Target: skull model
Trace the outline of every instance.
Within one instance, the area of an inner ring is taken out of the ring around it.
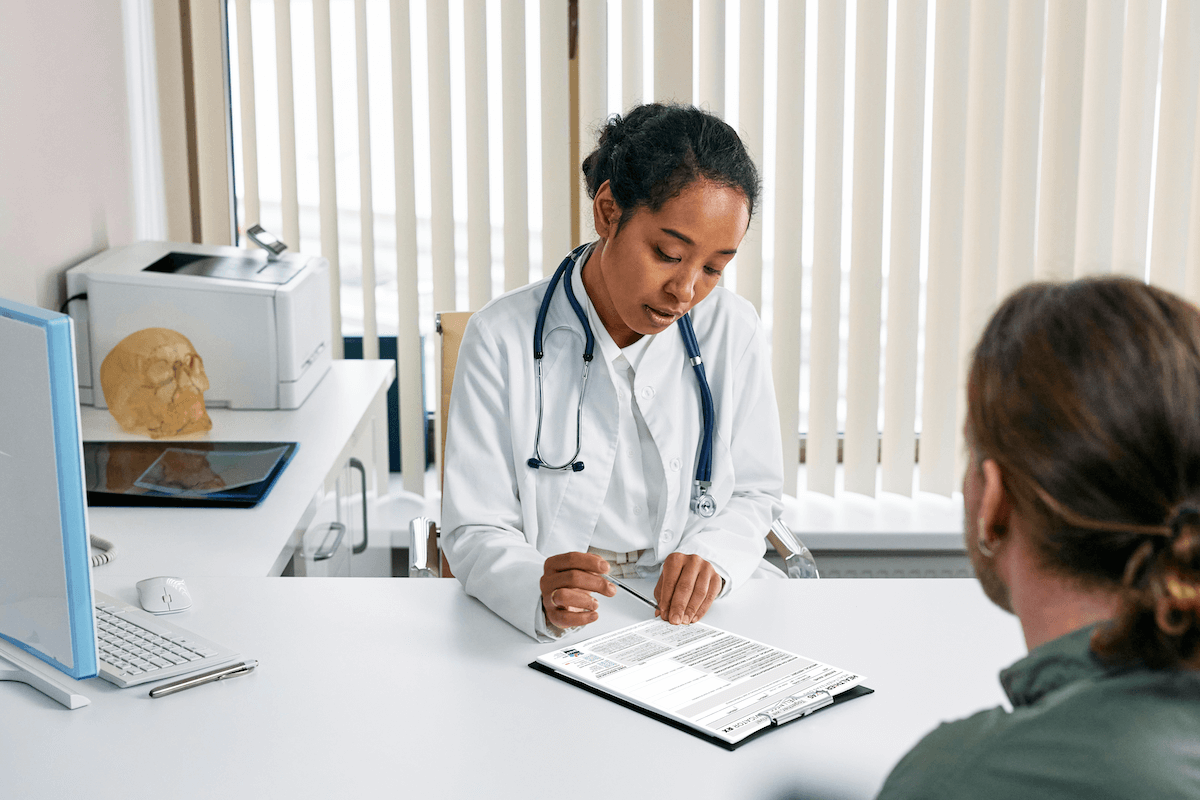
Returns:
[[[128,335],[110,351],[101,364],[101,386],[110,411],[121,427],[130,432],[148,435],[154,439],[204,432],[211,429],[212,424],[205,408],[203,394],[209,387],[202,360],[189,340],[178,332],[163,328],[147,328]]]

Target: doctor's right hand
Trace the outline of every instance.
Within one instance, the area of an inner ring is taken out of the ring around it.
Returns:
[[[547,558],[540,584],[543,608],[548,622],[562,629],[584,626],[598,619],[598,602],[590,593],[595,592],[611,597],[615,594],[616,588],[601,576],[609,571],[609,563],[593,553],[569,552]]]

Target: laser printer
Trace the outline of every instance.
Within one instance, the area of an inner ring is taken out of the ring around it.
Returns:
[[[208,408],[257,409],[297,409],[332,365],[329,265],[325,258],[211,245],[144,241],[103,251],[66,272],[68,309],[76,324],[80,402],[107,408],[99,375],[104,358],[125,336],[146,328],[167,328],[185,335],[202,359],[210,387],[204,396]]]

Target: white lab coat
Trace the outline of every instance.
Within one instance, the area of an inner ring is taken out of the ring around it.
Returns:
[[[612,471],[618,435],[616,388],[597,344],[583,402],[581,472],[534,469],[525,463],[533,455],[537,415],[537,384],[532,348],[535,319],[550,278],[498,297],[470,318],[460,347],[448,416],[442,508],[442,547],[452,570],[468,592],[512,624],[537,639],[541,605],[539,584],[546,556],[588,549]],[[699,387],[675,324],[654,337],[636,371],[634,394],[660,456],[666,478],[665,514],[651,563],[659,564],[672,552],[701,555],[727,578],[723,593],[738,589],[761,564],[765,534],[781,510],[782,458],[777,409],[765,341],[755,311],[749,302],[719,286],[691,312],[715,406],[715,426],[711,492],[718,505],[716,516],[705,519],[689,511],[702,428]],[[574,451],[584,334],[560,284],[552,299],[543,333],[544,408],[540,447],[544,460],[561,465]],[[575,293],[584,291],[577,267],[572,273]]]

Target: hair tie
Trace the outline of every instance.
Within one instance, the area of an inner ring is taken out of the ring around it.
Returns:
[[[1183,530],[1187,525],[1200,522],[1200,508],[1190,505],[1180,505],[1174,511],[1167,524],[1170,532],[1169,537],[1171,542],[1177,541]]]

